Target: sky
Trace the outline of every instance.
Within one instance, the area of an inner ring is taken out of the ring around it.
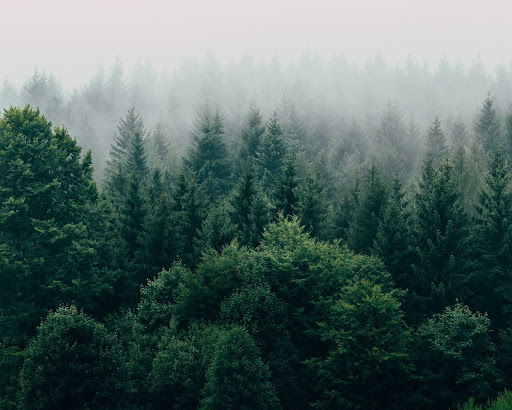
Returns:
[[[150,61],[158,68],[172,69],[188,58],[202,58],[209,52],[226,65],[248,53],[255,60],[269,61],[276,55],[284,65],[296,59],[305,51],[317,53],[327,61],[332,56],[343,54],[349,62],[361,65],[379,51],[389,64],[404,64],[409,56],[421,63],[427,61],[434,66],[445,54],[451,62],[459,59],[467,65],[479,57],[489,67],[512,63],[512,1],[505,0],[306,0],[16,0],[0,0],[0,79],[6,77],[18,87],[31,75],[35,67],[55,74],[68,90],[86,83],[102,64],[108,71],[118,56],[128,70],[138,61]]]

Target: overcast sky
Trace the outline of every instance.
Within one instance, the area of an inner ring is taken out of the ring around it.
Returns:
[[[445,53],[451,61],[459,58],[467,64],[479,56],[489,66],[512,63],[512,0],[338,0],[143,0],[0,0],[0,77],[7,77],[18,86],[31,75],[35,66],[56,74],[68,89],[88,81],[101,63],[109,70],[117,54],[128,69],[139,59],[149,60],[158,67],[172,67],[189,57],[201,57],[210,51],[222,62],[227,63],[247,52],[256,59],[269,59],[276,54],[284,64],[296,58],[305,50],[317,52],[324,58],[343,53],[350,62],[361,64],[379,50],[390,64],[403,63],[409,54],[422,63],[425,59],[434,65]]]

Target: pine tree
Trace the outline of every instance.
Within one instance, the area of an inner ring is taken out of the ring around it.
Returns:
[[[262,120],[262,116],[258,108],[252,103],[246,118],[246,124],[245,124],[241,134],[240,162],[243,164],[248,158],[256,158],[258,146],[261,144],[262,137],[265,132],[265,126]]]
[[[411,228],[411,217],[407,201],[404,194],[401,182],[399,178],[395,178],[389,194],[388,202],[384,211],[383,218],[378,228],[374,244],[372,253],[380,257],[386,265],[397,287],[404,289],[408,288],[408,279],[412,269],[414,249],[413,244],[413,236]]]
[[[496,347],[490,338],[490,321],[486,314],[472,313],[469,308],[457,302],[455,306],[446,308],[441,314],[436,314],[422,325],[418,331],[419,340],[417,344],[417,366],[420,376],[421,383],[418,390],[427,401],[422,407],[431,408],[452,408],[469,397],[473,397],[479,402],[483,402],[494,393],[495,386],[500,383],[501,375],[496,367],[495,354]]]
[[[441,127],[441,123],[437,116],[436,116],[428,130],[425,145],[425,150],[426,154],[432,157],[434,166],[439,166],[443,158],[447,152],[447,148],[445,135]]]
[[[267,123],[265,133],[257,152],[257,162],[259,174],[264,186],[269,194],[273,193],[281,176],[281,171],[287,149],[282,130],[278,120],[277,114],[275,111]]]
[[[509,321],[512,313],[512,287],[510,283],[512,271],[512,200],[510,171],[503,151],[497,149],[489,161],[488,171],[485,177],[485,185],[480,194],[474,235],[476,242],[477,259],[476,270],[472,283],[475,294],[472,299],[475,309],[488,312],[495,326],[502,327]]]
[[[281,407],[276,395],[276,391],[270,380],[270,373],[268,367],[262,362],[259,351],[250,335],[242,328],[236,326],[222,334],[216,345],[211,364],[207,371],[205,386],[203,392],[204,399],[201,404],[200,409],[217,409],[221,408],[229,410],[242,409],[275,409]]]
[[[186,265],[191,266],[195,265],[195,244],[198,239],[202,226],[202,215],[203,211],[200,198],[198,192],[198,187],[197,182],[193,179],[188,179],[183,172],[179,177],[177,185],[173,194],[173,209],[176,213],[178,221],[180,239],[183,244],[183,248],[181,258]]]
[[[260,237],[264,227],[269,220],[268,206],[265,200],[264,195],[256,184],[252,163],[248,161],[245,166],[242,175],[233,190],[230,198],[231,210],[230,217],[232,224],[236,227],[238,240],[240,245],[249,246],[256,246],[259,242]]]
[[[304,185],[300,191],[298,205],[298,215],[305,229],[311,236],[323,239],[326,228],[325,219],[326,221],[327,208],[326,183],[318,166],[308,172],[306,176]]]
[[[206,190],[214,201],[224,190],[228,182],[230,175],[230,166],[226,142],[225,143],[223,126],[219,110],[213,110],[211,106],[206,105],[197,111],[194,129],[192,133],[192,142],[184,161],[189,170],[193,172],[197,179],[198,186],[205,185]]]
[[[320,408],[361,408],[370,409],[393,408],[406,408],[407,397],[405,401],[401,390],[411,382],[412,363],[408,353],[410,338],[410,334],[404,322],[399,300],[401,294],[397,291],[386,292],[382,287],[367,280],[360,280],[342,288],[340,297],[331,304],[329,313],[321,325],[322,340],[327,343],[328,349],[326,356],[308,360],[308,365],[313,368],[315,390],[319,393],[313,406]]]
[[[111,147],[105,171],[106,177],[106,185],[112,196],[124,196],[126,193],[130,173],[134,170],[138,171],[140,175],[146,172],[144,144],[144,137],[145,133],[143,121],[140,115],[135,113],[135,108],[133,107],[127,111],[125,118],[121,119],[117,127],[119,134],[114,136],[114,143]]]
[[[383,216],[387,198],[387,188],[385,184],[381,179],[381,175],[375,164],[372,164],[360,188],[356,205],[350,220],[347,232],[347,241],[352,250],[358,253],[369,253],[373,246],[373,243],[376,238],[378,228]]]
[[[297,193],[298,183],[296,165],[295,159],[291,151],[288,151],[284,163],[282,170],[282,174],[275,193],[275,203],[276,213],[281,212],[285,217],[290,216],[296,213],[298,200]]]
[[[501,124],[495,104],[495,98],[490,95],[489,93],[480,108],[478,114],[475,119],[473,127],[474,129],[476,140],[482,147],[486,154],[502,145]]]
[[[468,284],[471,272],[470,258],[468,252],[468,220],[465,212],[460,203],[459,196],[453,177],[452,166],[446,158],[438,169],[434,167],[432,158],[428,157],[424,165],[416,199],[416,220],[415,235],[417,242],[418,263],[415,267],[414,282],[410,282],[410,288],[418,298],[416,299],[417,307],[413,308],[424,313],[440,312],[457,298],[464,300],[469,296],[469,289]]]
[[[388,102],[387,106],[380,120],[381,123],[377,133],[375,144],[375,160],[384,177],[390,182],[396,173],[403,179],[407,178],[412,170],[414,163],[416,154],[411,143],[407,137],[407,131],[403,120],[403,116],[398,105]]]
[[[457,150],[459,146],[466,147],[469,142],[468,134],[467,133],[466,126],[460,117],[452,124],[450,132],[451,136],[451,146],[453,151]]]

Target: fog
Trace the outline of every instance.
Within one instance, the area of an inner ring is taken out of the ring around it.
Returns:
[[[508,19],[512,11],[512,5],[505,1],[491,1],[483,8],[477,1],[419,1],[414,3],[398,0],[383,2],[368,0],[356,2],[315,1],[297,2],[244,1],[189,2],[81,1],[54,0],[43,2],[25,0],[3,4],[0,25],[2,43],[0,106],[31,104],[38,107],[56,125],[65,125],[85,148],[92,148],[96,175],[100,178],[119,121],[131,106],[142,115],[148,134],[158,125],[164,130],[177,154],[186,150],[196,108],[205,103],[218,106],[223,116],[227,136],[234,147],[250,104],[256,104],[266,120],[276,109],[285,128],[298,122],[310,139],[316,139],[319,148],[328,151],[356,126],[370,142],[375,139],[381,117],[388,104],[397,104],[404,120],[417,128],[419,147],[429,124],[438,115],[449,137],[453,124],[463,124],[470,134],[474,115],[488,93],[494,96],[502,117],[509,112],[512,92],[512,73],[506,45],[512,31]]]

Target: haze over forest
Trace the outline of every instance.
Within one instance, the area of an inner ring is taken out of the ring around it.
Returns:
[[[259,108],[265,119],[276,110],[284,128],[299,127],[302,135],[327,154],[337,148],[352,128],[358,126],[365,142],[365,156],[370,159],[381,116],[389,103],[397,105],[405,123],[414,129],[411,138],[417,152],[421,151],[428,126],[436,116],[440,119],[450,141],[454,138],[453,126],[464,125],[469,142],[473,137],[472,121],[480,105],[489,93],[493,96],[500,114],[503,118],[510,110],[512,91],[512,68],[504,65],[488,68],[478,56],[468,67],[460,61],[445,57],[435,64],[421,63],[410,57],[404,65],[390,65],[381,54],[371,55],[362,67],[351,64],[342,56],[323,59],[317,54],[305,52],[296,60],[284,65],[276,57],[269,61],[256,60],[247,54],[229,64],[221,64],[212,53],[202,58],[188,60],[170,72],[160,71],[149,61],[139,61],[131,71],[125,69],[121,60],[117,58],[110,67],[100,66],[89,80],[66,90],[59,79],[60,75],[35,68],[32,74],[17,88],[5,76],[0,92],[0,107],[29,104],[40,109],[54,125],[64,125],[85,149],[92,149],[96,175],[100,177],[120,119],[132,107],[142,116],[148,136],[158,127],[162,129],[176,154],[183,153],[188,145],[196,112],[203,104],[211,104],[219,109],[223,118],[227,140],[232,146],[237,144],[238,133],[251,104]]]
[[[436,409],[492,410],[512,408],[512,63],[509,53],[511,1],[476,1],[406,0],[313,1],[170,1],[21,0],[6,2],[0,14],[0,284],[0,409],[9,409],[355,409]]]

